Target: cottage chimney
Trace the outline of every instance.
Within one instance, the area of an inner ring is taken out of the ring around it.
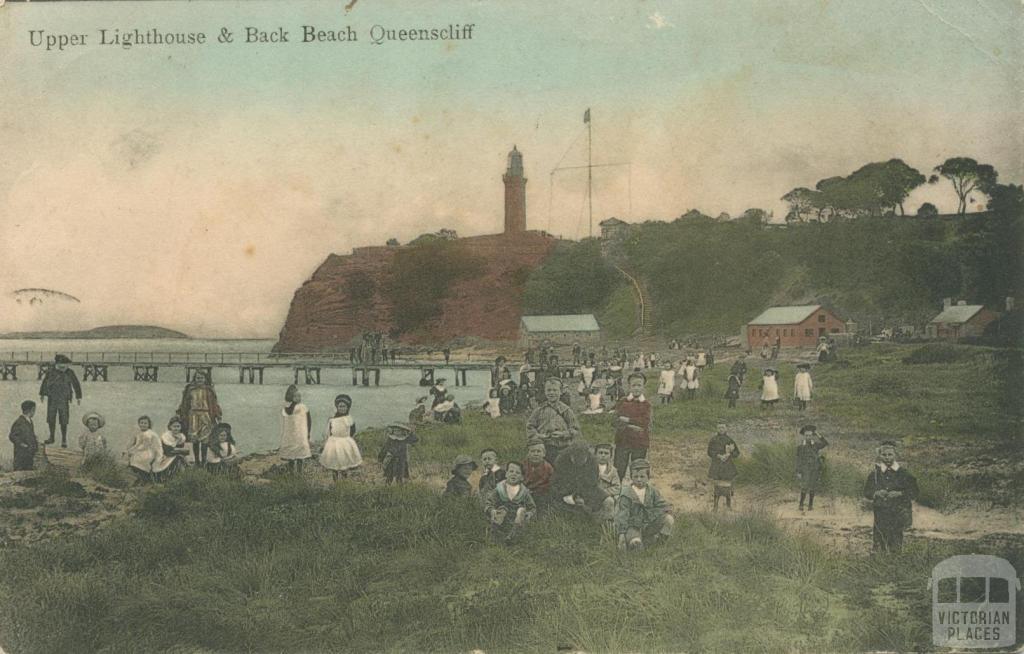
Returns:
[[[1005,299],[1005,306],[1006,312],[1010,312],[1014,310],[1014,298],[1011,296],[1007,296]]]
[[[944,298],[943,299],[943,310],[947,310],[951,307],[953,302],[951,297],[946,297]]]

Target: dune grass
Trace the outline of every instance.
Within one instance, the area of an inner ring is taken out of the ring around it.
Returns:
[[[473,501],[446,501],[422,486],[386,487],[347,482],[326,489],[285,477],[260,486],[190,470],[166,485],[147,489],[136,515],[89,534],[0,551],[0,629],[6,649],[19,652],[272,651],[551,651],[560,645],[595,652],[642,651],[787,652],[910,650],[928,645],[927,570],[953,550],[946,546],[913,542],[902,555],[879,559],[836,555],[806,536],[786,534],[767,517],[754,513],[724,517],[702,514],[683,516],[674,539],[656,550],[621,556],[605,533],[585,520],[556,514],[536,521],[520,544],[510,549],[485,544],[485,523]]]

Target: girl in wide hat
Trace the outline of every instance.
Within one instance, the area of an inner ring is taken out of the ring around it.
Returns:
[[[79,436],[78,443],[85,457],[101,454],[107,452],[107,442],[105,437],[101,432],[105,424],[105,420],[103,416],[97,412],[93,411],[84,415],[82,419],[83,424],[87,429]]]

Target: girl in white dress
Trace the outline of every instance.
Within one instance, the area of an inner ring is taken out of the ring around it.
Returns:
[[[664,369],[660,372],[659,381],[658,394],[660,398],[661,404],[666,404],[671,402],[674,394],[675,380],[675,372],[670,361],[664,362]]]
[[[699,388],[699,369],[695,366],[692,358],[688,358],[684,364],[680,369],[680,373],[683,378],[680,387],[686,389],[688,399],[695,399],[697,391]]]
[[[349,414],[352,402],[351,398],[345,394],[341,394],[335,397],[336,414],[328,421],[324,444],[319,461],[326,468],[332,471],[333,478],[335,482],[341,477],[347,477],[348,473],[362,464],[362,457],[354,437],[356,429],[353,419]]]
[[[806,409],[808,403],[811,399],[813,384],[810,373],[810,364],[803,363],[797,366],[798,371],[796,374],[794,382],[794,396],[798,403],[799,409],[802,411]]]
[[[153,463],[162,458],[162,450],[160,438],[151,428],[152,424],[151,419],[147,416],[141,416],[138,420],[139,431],[135,435],[132,443],[127,449],[124,455],[128,458],[129,466],[142,482],[149,482],[154,480],[153,469]]]
[[[762,393],[761,396],[761,404],[762,408],[766,408],[773,407],[779,400],[779,392],[777,375],[777,371],[771,367],[764,370],[761,386]]]
[[[279,454],[282,459],[288,462],[289,471],[301,474],[304,460],[311,457],[310,442],[311,416],[307,407],[301,403],[301,395],[296,385],[292,384],[287,388],[285,396],[285,404],[281,412],[281,444],[279,450]]]
[[[492,418],[497,418],[501,416],[500,401],[499,392],[497,388],[492,388],[489,392],[489,396],[484,406],[484,412]]]

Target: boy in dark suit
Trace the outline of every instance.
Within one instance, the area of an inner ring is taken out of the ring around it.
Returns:
[[[874,517],[873,536],[873,550],[882,552],[899,551],[902,547],[904,530],[912,525],[912,502],[919,494],[916,480],[905,467],[896,461],[896,442],[888,440],[881,443],[877,451],[879,460],[865,482],[863,493],[865,498],[872,501]]]
[[[34,430],[32,419],[36,410],[36,403],[29,399],[21,403],[21,414],[12,425],[9,436],[14,448],[13,462],[15,471],[26,470],[33,470],[34,457],[38,449],[38,442]]]

